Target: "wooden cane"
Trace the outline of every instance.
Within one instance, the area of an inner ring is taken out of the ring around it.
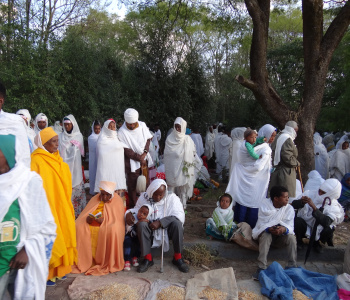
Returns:
[[[301,174],[300,166],[297,166],[298,174],[301,185],[302,192],[304,192],[303,184]]]

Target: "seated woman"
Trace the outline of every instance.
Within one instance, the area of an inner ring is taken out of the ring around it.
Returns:
[[[93,197],[89,202],[76,221],[77,241],[78,261],[77,265],[73,267],[72,273],[85,273],[85,275],[95,275],[97,276],[115,272],[122,270],[124,266],[123,249],[123,243],[125,234],[124,209],[123,201],[118,194],[114,193],[116,186],[114,182],[101,181],[99,185],[100,189],[100,193]]]
[[[230,239],[232,235],[234,230],[237,226],[233,221],[232,198],[229,194],[223,194],[219,199],[217,203],[217,207],[212,214],[212,218],[208,218],[206,222],[206,233],[210,238],[213,237],[217,239],[221,239],[221,240],[225,239],[226,241]]]

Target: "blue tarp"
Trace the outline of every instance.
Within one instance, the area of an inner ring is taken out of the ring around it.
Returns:
[[[335,276],[328,275],[309,271],[301,267],[284,270],[280,264],[274,261],[267,269],[260,272],[259,276],[259,280],[262,286],[261,290],[262,294],[272,299],[287,300],[294,300],[292,295],[293,289],[297,289],[307,296],[315,300],[338,300],[336,280]]]

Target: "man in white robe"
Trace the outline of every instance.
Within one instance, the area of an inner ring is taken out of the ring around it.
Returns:
[[[145,205],[149,205],[153,208],[154,212],[151,216],[147,216],[151,223],[143,222],[137,223],[137,232],[141,249],[141,254],[144,258],[143,262],[139,265],[137,272],[141,273],[145,272],[154,264],[150,249],[156,247],[161,247],[162,243],[162,232],[164,229],[164,250],[166,253],[169,249],[169,239],[172,240],[174,251],[174,255],[172,263],[182,272],[187,273],[189,270],[189,266],[182,260],[183,238],[183,226],[185,219],[185,214],[179,198],[174,193],[168,194],[166,181],[159,179],[155,179],[150,185],[145,192],[141,194],[133,211],[135,212]],[[126,223],[129,225],[133,225],[133,219],[132,212],[128,211],[126,213]]]
[[[212,157],[214,152],[214,145],[215,135],[213,131],[213,127],[211,125],[208,129],[205,139],[205,146],[204,155],[207,156],[207,160],[209,161]]]
[[[267,198],[262,202],[259,210],[257,223],[252,232],[253,239],[258,240],[259,244],[258,269],[255,275],[253,275],[254,279],[258,279],[260,271],[267,268],[267,257],[271,245],[279,247],[286,246],[287,248],[286,254],[287,258],[287,268],[297,267],[296,259],[297,255],[297,245],[294,233],[294,217],[295,215],[293,207],[288,202],[288,191],[286,188],[279,186],[273,186],[270,192],[271,199]]]
[[[144,122],[139,121],[139,114],[134,108],[128,108],[124,113],[125,122],[119,130],[118,133],[119,140],[124,144],[125,170],[126,174],[129,199],[129,207],[131,208],[135,206],[137,199],[136,188],[138,177],[144,172],[148,175],[148,167],[152,166],[153,162],[149,152],[150,148],[150,144],[153,137],[148,128]]]
[[[324,146],[322,142],[322,138],[319,133],[316,132],[313,137],[314,145],[315,165],[315,170],[320,174],[323,179],[328,179],[329,177],[329,158],[326,147]]]
[[[220,127],[222,128],[218,129],[222,131],[217,135],[215,143],[216,163],[216,173],[220,175],[223,170],[229,171],[230,158],[229,151],[231,147],[232,141],[228,134],[229,134],[224,127]]]
[[[196,148],[197,155],[200,157],[204,154],[203,140],[198,130],[199,129],[194,129],[193,133],[190,136],[195,144]]]

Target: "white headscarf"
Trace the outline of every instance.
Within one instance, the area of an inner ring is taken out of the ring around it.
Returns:
[[[290,140],[294,141],[297,135],[295,129],[286,125],[284,129],[282,130],[282,134],[278,137],[277,141],[276,150],[275,148],[274,165],[276,166],[279,164],[281,156],[281,149],[284,143],[287,139],[292,139]]]
[[[82,134],[80,132],[79,127],[74,116],[70,114],[70,115],[66,116],[71,122],[73,126],[72,132],[68,134],[64,126],[64,130],[59,136],[59,151],[63,161],[67,163],[71,172],[72,176],[72,184],[73,188],[77,186],[81,183],[83,179],[82,172],[82,167],[81,156],[84,156],[84,143]]]
[[[124,117],[125,121],[126,122],[130,124],[138,122],[139,116],[139,115],[138,111],[132,108],[128,108],[124,113]]]
[[[348,142],[349,144],[349,139],[347,135],[343,135],[339,141],[338,141],[336,145],[336,149],[342,149],[342,146],[344,142]]]
[[[153,137],[148,128],[144,122],[138,121],[138,112],[135,110],[130,108],[125,111],[124,115],[126,123],[133,123],[138,122],[138,127],[133,130],[128,129],[125,122],[119,130],[118,135],[121,142],[125,144],[125,148],[129,148],[141,156],[144,152],[144,149],[148,139],[152,139]],[[134,172],[141,167],[141,162],[130,159],[131,172]],[[153,162],[150,153],[147,153],[146,158],[148,162],[148,166],[152,166]]]
[[[266,125],[262,126],[258,132],[258,137],[265,137],[267,142],[269,141],[274,131],[275,133],[276,129],[274,126],[273,126],[269,124],[264,124]]]
[[[34,123],[34,128],[35,134],[38,134],[41,130],[38,126],[38,122],[41,121],[46,121],[46,127],[44,128],[48,127],[48,120],[47,116],[43,113],[39,113],[36,117]]]
[[[63,126],[60,125],[60,121],[55,121],[53,128],[56,133],[59,134],[63,132]]]
[[[318,191],[322,183],[325,181],[321,176],[318,171],[314,170],[308,173],[308,179],[304,187],[305,191],[308,190]]]
[[[97,141],[96,151],[97,163],[95,185],[95,192],[98,192],[99,188],[98,182],[103,181],[111,181],[116,183],[116,190],[126,189],[125,167],[124,162],[124,147],[126,147],[123,143],[119,141],[117,131],[109,129],[108,127],[112,120],[106,120],[102,128],[101,133]]]
[[[34,130],[30,127],[31,116],[28,110],[26,109],[21,109],[16,112],[17,115],[21,115],[21,116],[26,122],[26,127],[27,135],[32,145],[34,151],[36,148],[34,141],[35,135],[36,135]]]
[[[100,181],[99,184],[99,188],[105,191],[113,196],[114,194],[115,188],[116,190],[116,183],[114,182],[104,181]]]
[[[190,136],[185,134],[186,130],[187,122],[179,116],[174,123],[174,129],[171,134],[167,137],[165,145],[164,156],[165,171],[166,175],[167,183],[172,187],[187,185],[188,187],[187,192],[187,196],[191,197],[192,195],[195,178],[194,174],[195,172],[193,164],[195,160],[196,151],[194,143]],[[181,132],[178,132],[175,128],[175,124],[179,124],[181,127]],[[187,170],[184,174],[184,166]]]

